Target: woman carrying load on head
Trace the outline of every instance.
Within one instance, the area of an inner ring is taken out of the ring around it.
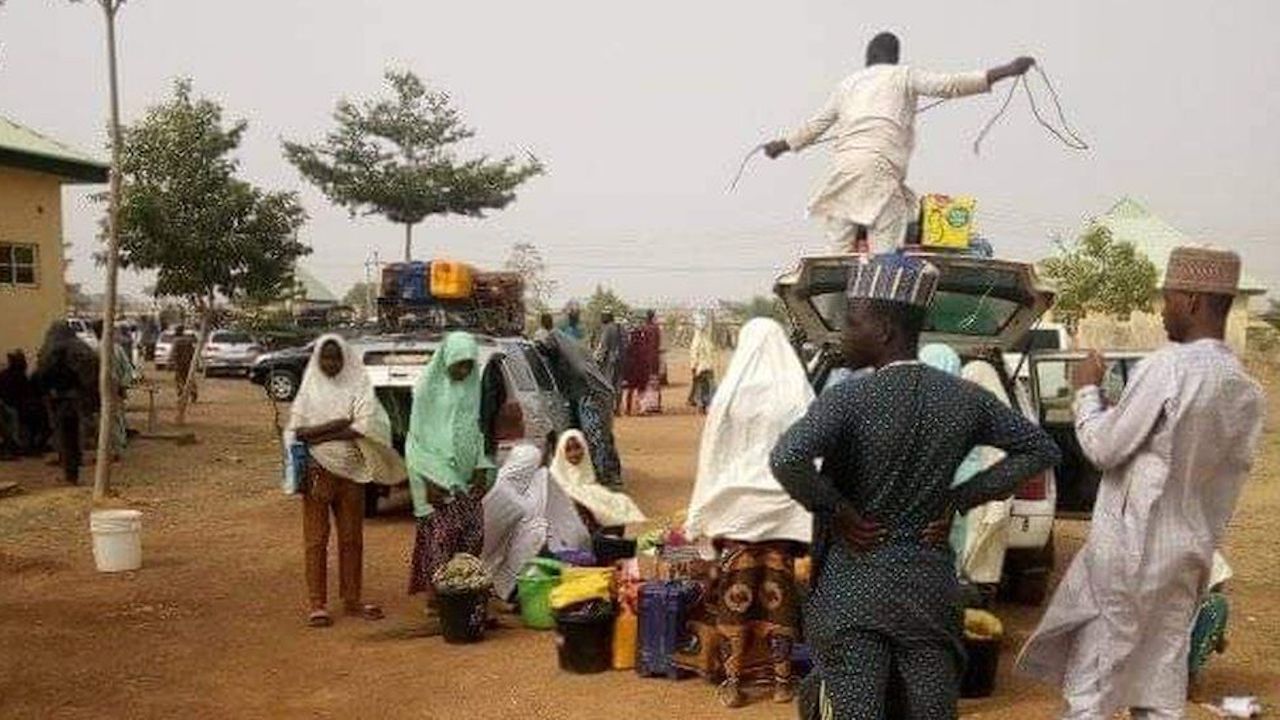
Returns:
[[[327,610],[327,561],[331,514],[338,533],[340,592],[346,614],[376,621],[384,616],[380,607],[362,601],[363,555],[363,525],[366,482],[397,483],[405,477],[404,465],[392,447],[390,422],[369,381],[360,358],[339,335],[324,335],[317,341],[298,393],[291,407],[288,434],[307,445],[308,462],[303,490],[303,531],[306,550],[306,577],[310,600],[309,624],[313,627],[328,627],[333,621]]]
[[[481,428],[481,373],[478,364],[478,346],[473,336],[463,331],[447,334],[439,351],[434,355],[415,385],[405,452],[410,488],[417,525],[410,577],[410,593],[427,592],[429,616],[435,614],[435,594],[432,585],[433,574],[459,552],[480,556],[483,550],[483,499],[493,465],[484,453],[485,441]]]
[[[717,631],[729,649],[725,662],[726,679],[718,694],[724,704],[734,707],[743,704],[743,666],[753,634],[768,645],[776,702],[789,702],[794,694],[789,657],[799,629],[800,603],[795,577],[795,558],[804,551],[812,536],[812,516],[783,489],[770,471],[769,454],[780,436],[806,412],[814,397],[805,372],[782,327],[770,319],[753,319],[742,328],[737,346],[724,379],[712,400],[700,447],[697,478],[687,514],[686,531],[690,538],[711,538],[719,551],[719,605],[717,609]]]

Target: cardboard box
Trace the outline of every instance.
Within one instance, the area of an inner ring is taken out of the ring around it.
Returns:
[[[922,201],[922,217],[921,244],[925,247],[963,249],[969,247],[973,227],[973,216],[977,200],[970,196],[950,196],[938,194],[925,195]]]

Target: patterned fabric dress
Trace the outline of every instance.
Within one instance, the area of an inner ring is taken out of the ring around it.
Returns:
[[[804,614],[805,639],[813,646],[826,716],[843,720],[883,718],[890,679],[902,690],[908,717],[945,718],[955,717],[963,658],[962,622],[953,554],[948,546],[927,546],[920,537],[930,522],[953,510],[961,511],[1012,493],[1017,483],[1057,463],[1060,451],[1043,431],[978,387],[916,362],[893,363],[858,381],[839,384],[818,397],[807,416],[785,433],[772,454],[772,468],[785,489],[816,516],[812,589]],[[847,504],[886,529],[886,540],[876,548],[859,554],[833,538],[832,517]],[[1006,459],[960,486],[950,487],[956,470],[971,449],[981,443],[1006,450]],[[822,474],[814,469],[821,458]]]

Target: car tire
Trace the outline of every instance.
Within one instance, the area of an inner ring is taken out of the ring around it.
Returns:
[[[269,395],[273,400],[280,402],[291,402],[295,397],[299,389],[299,380],[295,374],[286,370],[273,370],[268,375],[266,381],[266,388]]]

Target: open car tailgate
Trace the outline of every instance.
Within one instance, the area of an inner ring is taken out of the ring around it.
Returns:
[[[907,251],[935,265],[940,271],[938,291],[927,316],[922,343],[943,342],[960,351],[980,347],[1013,348],[1052,303],[1054,292],[1036,276],[1033,264],[963,255]],[[852,267],[866,258],[862,255],[803,257],[797,268],[777,280],[775,291],[783,301],[804,342],[838,349],[844,322],[845,305],[843,298]]]

